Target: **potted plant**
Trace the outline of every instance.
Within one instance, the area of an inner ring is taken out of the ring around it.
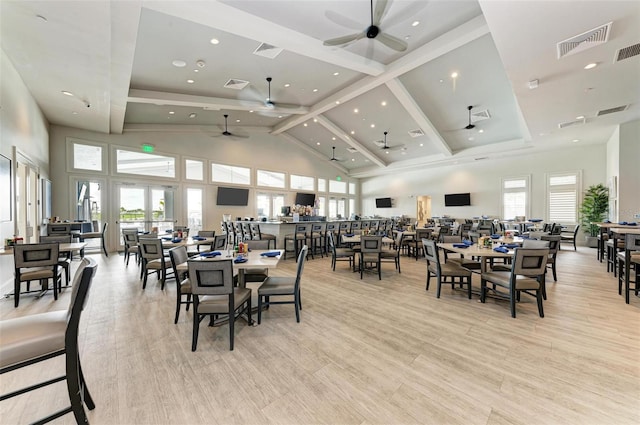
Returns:
[[[586,242],[588,247],[597,247],[597,239],[599,228],[595,223],[604,221],[607,217],[608,212],[609,194],[608,188],[601,184],[590,186],[584,193],[583,201],[579,209],[579,212],[581,225],[586,235]]]

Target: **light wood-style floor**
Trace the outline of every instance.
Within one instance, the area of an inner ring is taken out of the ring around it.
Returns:
[[[88,414],[92,424],[549,424],[640,424],[640,298],[633,297],[629,306],[617,292],[617,282],[595,258],[595,250],[582,247],[577,252],[562,250],[558,257],[559,281],[548,283],[548,299],[544,305],[546,318],[539,318],[534,298],[524,296],[513,320],[505,301],[489,300],[485,305],[445,286],[440,300],[435,298],[435,286],[425,292],[425,262],[402,257],[402,275],[395,272],[392,264],[386,264],[381,282],[376,275],[365,275],[363,281],[342,262],[332,273],[329,258],[309,260],[303,276],[303,307],[300,324],[296,323],[292,305],[272,306],[260,326],[248,327],[244,321],[237,322],[234,352],[228,350],[228,326],[209,328],[203,321],[197,353],[191,352],[192,314],[182,312],[179,324],[173,325],[175,286],[172,280],[163,292],[153,277],[143,292],[133,260],[126,269],[121,256],[93,254],[100,266],[83,318],[80,337],[83,368],[97,408]],[[64,382],[0,403],[0,424],[25,424],[67,404]],[[11,299],[0,301],[0,319],[67,307],[69,290],[55,303],[50,293],[39,299],[24,297],[16,310]],[[0,376],[0,389],[3,393],[28,381],[56,375],[63,370],[61,358]],[[294,275],[296,263],[291,259],[271,274]],[[56,423],[73,423],[73,415],[67,415]]]

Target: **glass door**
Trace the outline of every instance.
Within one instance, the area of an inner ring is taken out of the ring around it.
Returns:
[[[141,232],[152,232],[165,233],[166,230],[172,229],[175,222],[174,213],[175,188],[145,186],[121,183],[116,185],[117,187],[116,192],[118,196],[118,234],[122,235],[122,229],[136,228]],[[120,239],[120,247],[122,247],[122,242]]]

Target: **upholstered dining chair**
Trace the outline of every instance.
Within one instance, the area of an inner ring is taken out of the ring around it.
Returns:
[[[69,413],[73,413],[77,424],[89,424],[83,405],[85,405],[91,410],[95,409],[95,404],[88,390],[81,367],[78,343],[78,329],[82,311],[87,299],[90,287],[98,266],[94,260],[85,257],[74,275],[70,304],[67,310],[28,315],[0,322],[0,374],[11,372],[61,355],[65,355],[65,375],[48,380],[1,396],[0,400],[5,400],[60,381],[66,380],[70,406],[46,417],[35,423],[43,424]]]
[[[360,277],[362,280],[365,269],[369,270],[372,269],[377,269],[379,280],[381,280],[381,262],[382,240],[382,236],[361,236],[360,243],[360,256],[359,263]]]
[[[200,322],[207,316],[211,317],[213,321],[221,315],[228,315],[229,333],[229,342],[230,350],[234,350],[234,331],[236,319],[246,312],[248,325],[252,325],[251,310],[251,288],[234,287],[233,280],[233,266],[231,258],[213,261],[206,261],[188,260],[188,266],[193,298],[193,318],[192,351],[196,351],[198,339]]]
[[[124,247],[124,261],[128,267],[130,256],[135,255],[136,264],[140,264],[140,260],[138,242],[138,229],[123,229],[122,232]]]
[[[60,253],[58,264],[62,269],[65,273],[65,280],[67,287],[70,283],[71,252],[66,252],[64,253]],[[71,243],[72,239],[72,235],[67,235],[45,236],[39,236],[39,243]]]
[[[331,265],[333,271],[335,271],[336,263],[339,261],[349,261],[349,267],[351,268],[355,267],[355,253],[353,249],[349,248],[337,248],[335,243],[334,236],[334,232],[327,232],[327,238],[329,242],[329,246],[331,253],[332,258]]]
[[[481,273],[481,302],[485,304],[487,292],[491,290],[497,290],[497,286],[507,289],[504,295],[508,298],[510,306],[511,316],[516,318],[516,301],[520,301],[520,294],[523,293],[536,297],[537,301],[539,316],[544,318],[543,303],[543,292],[546,266],[549,253],[549,248],[530,249],[526,248],[516,248],[511,270],[509,272],[497,271],[492,271]],[[493,284],[494,289],[487,288],[487,283]]]
[[[389,248],[384,248],[381,250],[380,259],[382,263],[389,262],[394,262],[395,267],[399,274],[401,273],[400,260],[400,256],[402,245],[402,241],[404,237],[403,232],[397,232],[395,237],[394,242]]]
[[[580,229],[580,225],[579,224],[574,226],[572,230],[568,228],[562,229],[560,234],[561,238],[561,242],[572,242],[575,251],[577,250],[576,243],[576,241],[579,229]]]
[[[269,276],[263,283],[258,290],[258,324],[260,324],[263,305],[267,307],[272,304],[294,304],[295,313],[297,322],[300,322],[300,315],[299,310],[302,309],[300,288],[302,275],[307,255],[308,246],[304,245],[301,249],[297,261],[297,271],[295,277],[279,277]],[[272,300],[271,297],[278,297],[278,300]],[[279,297],[286,297],[290,299],[283,300]]]
[[[98,221],[93,221],[92,224],[93,228],[93,232],[81,233],[79,235],[80,242],[83,242],[88,239],[101,239],[101,248],[104,253],[108,258],[108,253],[106,247],[106,237],[108,226],[107,222],[103,223],[102,230],[100,230]]]
[[[13,247],[15,269],[14,274],[14,307],[18,307],[21,291],[21,283],[27,282],[27,293],[36,291],[30,291],[30,281],[39,281],[42,290],[47,290],[49,280],[52,280],[54,299],[57,300],[61,277],[61,271],[59,268],[59,245],[56,241],[51,243],[29,244],[18,244]]]
[[[471,289],[472,275],[471,271],[457,264],[450,262],[445,263],[440,261],[439,250],[436,241],[423,237],[422,242],[424,250],[424,254],[427,262],[427,267],[426,290],[429,290],[431,276],[435,276],[437,285],[436,297],[440,298],[442,283],[451,283],[452,289],[456,283],[462,285],[466,284],[468,297],[471,300]],[[458,282],[454,281],[458,277]]]
[[[307,223],[295,223],[294,233],[285,235],[284,242],[284,246],[285,250],[284,255],[285,260],[287,256],[287,250],[288,242],[292,242],[290,243],[293,244],[293,251],[297,257],[299,252],[303,245],[306,245],[308,238],[309,240],[311,226]]]
[[[275,235],[267,233],[263,233],[259,224],[254,222],[250,222],[250,226],[252,234],[254,237],[254,239],[265,240],[269,241],[269,246],[273,241],[273,249],[276,249],[277,245],[277,238]]]
[[[186,305],[185,309],[188,311],[192,302],[191,299],[192,294],[191,289],[191,283],[188,275],[188,271],[180,272],[178,270],[178,265],[186,263],[189,259],[187,250],[185,246],[178,246],[169,250],[169,254],[176,282],[177,291],[176,292],[176,311],[174,320],[174,324],[178,323],[180,311],[180,307],[182,304]]]
[[[618,291],[621,296],[623,287],[624,284],[625,301],[627,305],[630,303],[630,293],[634,292],[637,297],[640,292],[640,234],[625,234],[625,246],[624,251],[617,253],[618,269],[619,269],[618,278],[618,282],[619,286]],[[634,280],[631,279],[632,273],[632,269],[634,269]],[[631,283],[634,283],[633,287],[631,287]]]
[[[162,245],[162,241],[157,238],[139,238],[139,248],[142,259],[142,267],[143,289],[146,289],[148,274],[156,272],[161,283],[161,289],[164,289],[165,283],[168,276],[167,270],[171,270],[171,265],[170,258],[165,256]]]

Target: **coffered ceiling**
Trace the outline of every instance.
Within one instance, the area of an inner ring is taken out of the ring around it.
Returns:
[[[2,47],[51,123],[107,133],[160,128],[182,129],[197,134],[222,135],[227,114],[227,132],[249,143],[258,142],[266,130],[286,143],[303,147],[319,161],[329,161],[335,146],[335,165],[356,177],[433,164],[470,161],[489,156],[522,155],[529,151],[605,143],[618,124],[640,118],[640,55],[640,3],[631,1],[436,1],[374,0],[375,13],[383,12],[379,27],[383,34],[372,40],[364,37],[342,46],[325,46],[322,41],[363,32],[372,22],[369,0],[317,1],[274,0],[250,1],[13,1],[0,2]],[[398,52],[384,44],[386,34],[407,44],[406,51]],[[558,58],[558,43],[577,36],[564,57]],[[628,58],[618,60],[619,49],[637,45]],[[271,104],[265,103],[269,91],[267,77],[271,77]],[[609,24],[589,37],[582,34]],[[620,106],[620,112],[602,113]],[[596,68],[583,69],[592,62]]]

